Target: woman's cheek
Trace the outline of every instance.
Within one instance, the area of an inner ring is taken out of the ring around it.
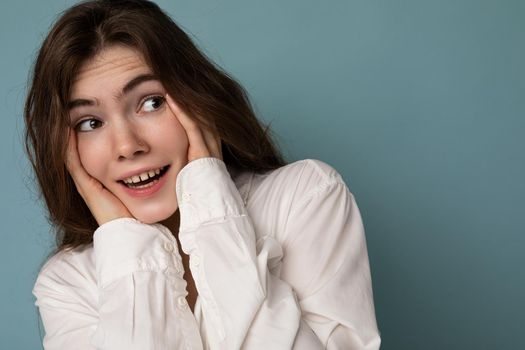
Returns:
[[[104,170],[105,166],[109,161],[104,157],[109,153],[103,151],[104,147],[102,143],[92,142],[89,140],[83,140],[80,136],[77,147],[81,164],[89,175],[93,177],[99,181],[103,183],[104,181]]]
[[[187,158],[189,146],[189,141],[186,133],[180,124],[177,121],[177,125],[174,129],[175,132],[170,133],[166,138],[171,141],[171,149],[172,155],[176,155],[176,157],[180,159],[184,159],[184,164],[188,163]]]

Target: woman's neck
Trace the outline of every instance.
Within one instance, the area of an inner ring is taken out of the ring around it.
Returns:
[[[174,237],[178,239],[178,235],[180,223],[180,216],[179,209],[177,209],[174,214],[173,214],[168,218],[160,222],[160,223],[168,228],[171,232]]]

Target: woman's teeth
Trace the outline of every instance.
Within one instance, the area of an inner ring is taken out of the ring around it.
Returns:
[[[120,181],[121,183],[129,188],[134,189],[141,189],[150,187],[156,184],[159,180],[169,169],[171,165],[167,165],[161,168],[144,172],[138,175],[133,176]]]
[[[160,180],[156,179],[143,185],[130,184],[126,184],[127,187],[134,189],[141,189],[150,187],[156,184],[156,183]]]
[[[124,179],[123,182],[128,185],[131,184],[135,184],[148,179],[151,178],[156,177],[154,176],[159,175],[162,168],[159,168],[154,170],[150,170],[146,172]]]

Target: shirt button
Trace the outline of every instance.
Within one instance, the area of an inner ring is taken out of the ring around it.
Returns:
[[[183,193],[182,197],[183,201],[190,201],[191,197],[191,194],[187,193]]]
[[[193,266],[198,267],[200,263],[200,259],[199,256],[195,255],[191,257],[192,262]]]
[[[183,270],[180,263],[176,260],[174,258],[174,263],[173,265],[175,269],[175,270],[179,276],[182,276],[183,274]]]
[[[174,248],[173,244],[169,242],[165,242],[163,246],[166,251],[171,252],[175,249]]]
[[[185,297],[184,296],[180,296],[177,300],[178,307],[181,309],[185,309],[187,306],[188,305]]]

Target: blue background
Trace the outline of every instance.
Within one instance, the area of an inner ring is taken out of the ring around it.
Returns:
[[[516,0],[363,1],[158,1],[209,56],[235,76],[246,88],[262,121],[270,122],[288,159],[318,158],[338,168],[357,199],[365,225],[373,279],[377,317],[385,349],[513,349],[521,346],[525,315],[524,230],[525,199],[525,2]],[[22,112],[28,72],[39,45],[56,15],[73,1],[5,1],[0,5],[1,47],[0,113],[3,123],[0,133],[3,188],[1,196],[2,234],[0,273],[3,279],[0,289],[0,338],[4,349],[38,349],[41,342],[34,300],[31,291],[36,274],[53,241],[22,147]]]

